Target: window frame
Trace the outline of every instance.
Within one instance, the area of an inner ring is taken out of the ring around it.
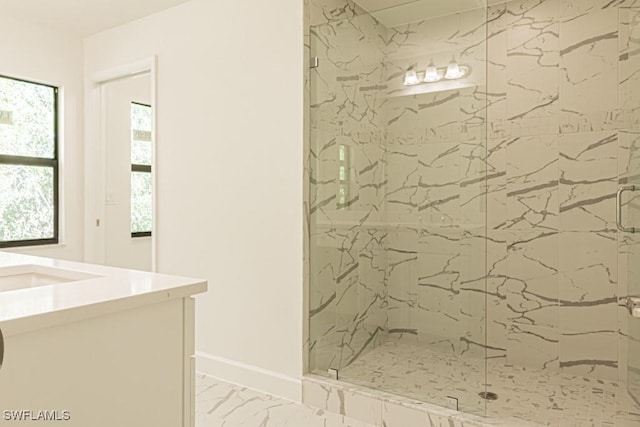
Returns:
[[[152,165],[147,165],[137,164],[131,163],[131,173],[147,173],[152,174]],[[149,237],[153,236],[152,235],[152,231],[141,231],[135,232],[131,231],[131,238]],[[134,101],[131,101],[131,104],[139,105],[140,106],[147,107],[153,109],[152,105]],[[152,219],[152,225],[153,223],[153,217]],[[131,217],[131,211],[130,214]]]
[[[0,249],[9,248],[26,247],[59,244],[60,200],[59,177],[59,87],[48,84],[14,77],[0,74],[0,78],[8,79],[20,82],[47,87],[53,90],[53,139],[54,144],[53,151],[53,159],[31,156],[23,156],[0,154],[0,165],[22,166],[33,167],[48,167],[53,169],[53,237],[49,238],[20,240],[0,241]]]

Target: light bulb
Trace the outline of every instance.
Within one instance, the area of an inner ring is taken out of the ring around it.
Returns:
[[[408,70],[405,74],[404,81],[404,85],[406,86],[415,85],[419,83],[420,83],[417,74],[415,70]]]
[[[440,80],[441,78],[438,71],[437,67],[434,65],[433,61],[431,61],[426,69],[424,80],[426,82],[436,82]]]
[[[445,78],[449,80],[462,78],[464,74],[461,72],[460,67],[456,61],[455,62],[455,57],[452,57],[452,59],[449,65],[448,65],[446,73]]]

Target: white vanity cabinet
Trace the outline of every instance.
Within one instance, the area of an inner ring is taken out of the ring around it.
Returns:
[[[0,425],[21,425],[15,419],[55,418],[59,425],[85,427],[170,427],[194,425],[194,301],[192,295],[206,291],[206,281],[29,257],[0,254],[0,326],[4,334],[4,359],[0,373]],[[2,292],[2,266],[20,264],[24,265],[45,264],[57,268],[91,274],[91,278]]]

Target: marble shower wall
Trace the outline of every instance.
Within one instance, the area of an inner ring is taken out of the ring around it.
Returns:
[[[387,99],[385,106],[387,180],[385,210],[388,227],[388,268],[387,281],[389,296],[388,322],[390,339],[397,340],[444,351],[484,357],[485,343],[485,268],[486,206],[485,202],[486,104],[486,10],[478,9],[444,17],[407,24],[390,29],[388,54]],[[452,57],[472,70],[470,76],[460,81],[445,81],[406,88],[402,84],[404,73],[409,67],[423,72],[432,60],[438,67],[447,67]]]
[[[491,6],[489,12],[489,61],[488,72],[489,114],[488,171],[489,278],[488,335],[493,357],[504,358],[506,363],[553,371],[616,380],[626,380],[625,313],[618,302],[626,295],[626,235],[617,232],[615,224],[615,193],[629,166],[630,119],[640,104],[630,94],[631,79],[635,80],[640,67],[629,54],[630,44],[638,44],[631,34],[639,30],[628,19],[637,12],[632,2],[604,0],[518,0]]]
[[[387,258],[384,243],[387,232],[383,216],[384,188],[386,178],[385,167],[384,128],[380,114],[384,101],[381,90],[384,85],[386,28],[351,4],[320,6],[312,1],[312,22],[317,22],[310,30],[310,48],[319,59],[321,67],[311,70],[310,89],[310,142],[308,171],[310,183],[309,194],[310,289],[309,293],[310,321],[310,370],[325,373],[329,367],[337,369],[346,366],[365,351],[384,341],[387,328],[387,289],[385,281]]]

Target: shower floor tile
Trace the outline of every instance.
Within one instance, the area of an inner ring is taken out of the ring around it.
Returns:
[[[517,366],[505,366],[503,360],[484,360],[447,353],[431,351],[423,347],[401,343],[390,342],[366,353],[348,367],[340,370],[340,380],[359,385],[383,390],[388,392],[454,409],[458,399],[459,410],[480,415],[498,419],[515,418],[549,426],[567,427],[580,426],[608,426],[625,427],[640,426],[640,409],[629,396],[624,385],[615,382],[558,373],[539,371]],[[497,400],[484,400],[478,394],[484,391],[486,382],[486,390],[497,394]],[[485,365],[488,375],[485,380]]]

